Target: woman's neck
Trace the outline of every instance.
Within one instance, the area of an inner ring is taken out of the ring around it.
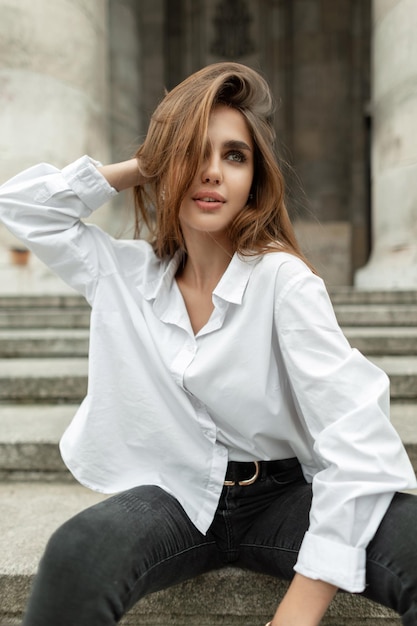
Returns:
[[[179,278],[191,287],[200,291],[213,290],[226,270],[233,256],[233,251],[232,247],[228,241],[220,241],[208,233],[204,233],[203,237],[186,241],[187,249],[187,254],[185,264],[178,273]]]

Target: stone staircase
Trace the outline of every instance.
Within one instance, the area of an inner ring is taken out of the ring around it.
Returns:
[[[75,483],[61,461],[57,443],[86,390],[89,308],[77,295],[45,296],[0,296],[0,626],[18,626],[38,560],[48,538],[55,528],[71,515],[105,497],[89,491]],[[334,290],[331,295],[340,324],[349,340],[390,375],[392,387],[392,421],[398,430],[417,470],[417,292],[358,292],[347,288]],[[222,626],[262,626],[271,616],[286,587],[284,582],[235,569],[225,569],[148,597],[136,606],[122,622],[127,625]],[[326,626],[391,626],[400,624],[398,617],[389,611],[361,598],[341,593],[336,598],[322,623]]]

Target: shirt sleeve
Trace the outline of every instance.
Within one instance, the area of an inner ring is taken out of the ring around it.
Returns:
[[[292,394],[302,423],[312,441],[317,471],[312,483],[313,495],[309,527],[302,544],[295,570],[308,577],[323,580],[351,592],[363,592],[365,585],[366,546],[374,535],[396,491],[415,486],[415,474],[399,437],[389,420],[389,380],[385,373],[350,346],[338,324],[323,281],[296,259],[279,271],[275,317],[278,336]]]
[[[98,163],[85,155],[62,170],[47,164],[40,164],[30,168],[8,181],[0,187],[0,219],[10,231],[70,285],[82,293],[91,302],[95,287],[99,267],[94,239],[98,229],[86,226],[82,220],[89,217],[93,211],[101,206],[117,193],[97,170]]]

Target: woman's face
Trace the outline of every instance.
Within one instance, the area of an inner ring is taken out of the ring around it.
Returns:
[[[244,117],[238,110],[219,104],[210,115],[205,158],[181,205],[179,217],[185,239],[199,233],[224,234],[237,214],[243,210],[247,204],[253,180],[254,170],[254,145]]]

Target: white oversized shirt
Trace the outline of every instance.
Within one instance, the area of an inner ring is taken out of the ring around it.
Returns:
[[[298,258],[283,252],[243,258],[235,254],[213,293],[214,310],[207,324],[194,336],[175,277],[181,254],[159,261],[148,242],[116,240],[97,227],[81,222],[116,193],[96,169],[95,162],[85,156],[61,171],[43,163],[18,175],[0,188],[0,219],[70,285],[81,292],[92,306],[90,337],[88,393],[61,441],[61,452],[66,465],[82,484],[108,494],[143,484],[156,484],[175,496],[197,528],[205,534],[213,518],[222,488],[228,460],[280,459],[297,456],[307,480],[312,482],[313,494],[310,522],[295,569],[301,573],[357,593],[365,587],[365,552],[396,490],[415,487],[415,475],[399,438],[389,421],[389,381],[382,371],[349,346],[338,325],[323,282]]]

